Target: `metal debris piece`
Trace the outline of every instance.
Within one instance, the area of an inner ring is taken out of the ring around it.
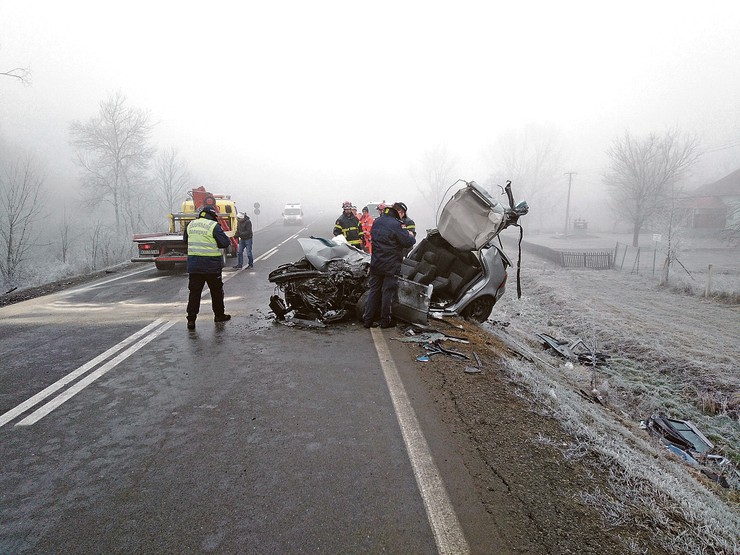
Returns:
[[[394,338],[399,341],[406,342],[429,343],[437,341],[449,340],[450,341],[464,343],[469,343],[468,339],[461,337],[450,336],[438,331],[436,332],[425,332],[410,337]]]
[[[589,348],[582,339],[578,338],[571,343],[564,340],[558,340],[547,334],[535,334],[549,347],[553,349],[563,357],[573,361],[577,361],[587,365],[596,366],[605,363],[610,356]]]
[[[464,372],[469,374],[480,373],[482,372],[481,368],[476,367],[466,366],[464,370]]]

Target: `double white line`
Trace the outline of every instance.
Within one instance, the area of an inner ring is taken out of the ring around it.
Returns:
[[[46,399],[104,361],[108,361],[23,419],[15,425],[20,426],[27,426],[32,425],[78,393],[130,356],[174,325],[178,320],[170,320],[158,319],[67,375],[11,410],[0,416],[0,428],[6,424]],[[135,343],[109,361],[108,359],[132,343]]]

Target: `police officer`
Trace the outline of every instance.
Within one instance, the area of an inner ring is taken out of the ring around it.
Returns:
[[[359,219],[352,212],[353,207],[351,202],[345,201],[342,206],[343,212],[336,221],[333,231],[333,236],[344,235],[347,243],[359,249],[362,248],[360,233],[360,228]]]
[[[392,300],[398,285],[398,275],[401,269],[403,255],[403,251],[413,246],[416,240],[411,231],[404,229],[399,216],[400,203],[396,203],[391,207],[387,207],[382,215],[374,221],[371,232],[373,246],[369,274],[369,292],[363,316],[363,324],[366,329],[372,327],[374,318],[380,307],[380,328],[388,328],[393,326],[392,315]]]
[[[207,206],[199,210],[199,216],[186,227],[183,237],[188,246],[187,270],[189,274],[189,297],[187,307],[187,329],[195,329],[195,322],[199,311],[202,292],[204,285],[208,284],[211,295],[212,306],[215,322],[225,322],[231,319],[230,315],[225,313],[223,284],[222,279],[222,254],[220,250],[229,246],[230,241],[219,224],[216,211],[213,206]]]

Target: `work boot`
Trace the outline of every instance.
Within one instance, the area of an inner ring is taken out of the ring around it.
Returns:
[[[231,315],[227,314],[221,314],[223,315],[218,315],[214,317],[214,322],[218,323],[219,322],[225,322],[230,320],[231,319]]]
[[[231,268],[235,269],[242,269],[242,266],[238,265],[236,265]]]
[[[390,320],[392,321],[384,321],[380,323],[380,328],[382,329],[386,329],[390,328],[395,327],[396,324],[395,321]]]
[[[187,329],[190,330],[194,330],[195,328],[195,323],[196,319],[194,318],[187,318]]]

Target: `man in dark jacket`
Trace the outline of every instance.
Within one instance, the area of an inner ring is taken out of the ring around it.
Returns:
[[[248,265],[247,269],[253,269],[253,261],[252,248],[253,238],[252,223],[248,215],[244,213],[237,213],[237,230],[236,235],[239,240],[238,253],[238,258],[237,265],[233,267],[240,270],[243,266],[243,258],[244,252],[246,249]]]
[[[398,209],[406,206],[401,203],[396,203],[391,207],[386,208],[383,214],[374,221],[371,231],[372,251],[370,269],[369,292],[363,318],[363,324],[366,329],[372,327],[374,317],[380,307],[380,328],[388,328],[393,326],[391,307],[394,295],[398,286],[398,280],[397,276],[400,272],[404,250],[414,245],[416,241],[413,234],[403,228],[399,215]]]
[[[359,219],[352,213],[352,202],[346,201],[342,204],[343,212],[336,221],[333,231],[333,236],[344,235],[347,243],[359,249],[362,248],[360,233],[360,226]]]
[[[195,329],[195,323],[199,310],[203,286],[207,283],[210,291],[215,322],[225,322],[231,319],[230,315],[225,313],[223,284],[222,279],[222,254],[220,249],[227,248],[231,242],[217,221],[217,214],[213,206],[206,206],[200,210],[198,218],[192,221],[186,228],[183,235],[183,240],[188,244],[188,251],[187,270],[189,274],[189,297],[187,307],[187,329]]]

